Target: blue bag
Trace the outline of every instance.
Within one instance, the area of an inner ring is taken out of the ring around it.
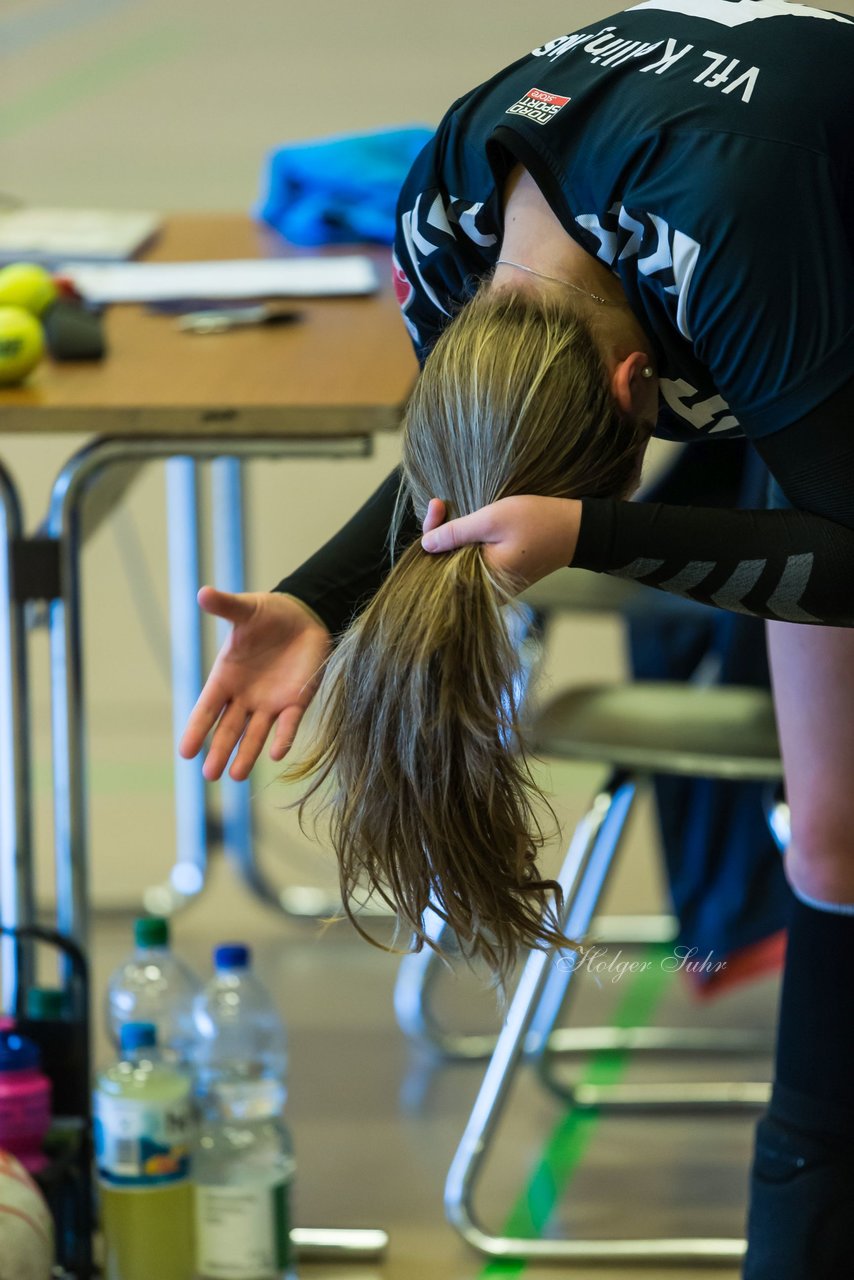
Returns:
[[[417,155],[434,134],[432,129],[421,126],[408,126],[369,134],[344,135],[318,141],[289,143],[272,151],[267,160],[265,191],[252,214],[276,229],[290,242],[304,246],[368,241],[391,245],[395,232],[395,209],[400,188]]]

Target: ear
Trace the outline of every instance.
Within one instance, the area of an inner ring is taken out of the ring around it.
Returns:
[[[641,352],[634,352],[614,366],[611,377],[611,391],[623,415],[629,418],[643,418],[654,420],[656,416],[658,389],[658,378],[643,377],[642,370],[649,367],[651,363],[649,355]]]

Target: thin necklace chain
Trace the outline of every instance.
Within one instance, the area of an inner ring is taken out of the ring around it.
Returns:
[[[542,273],[522,264],[506,259],[499,259],[495,265],[510,265],[534,275],[568,287],[581,294],[592,299],[601,305],[620,306],[625,305],[620,302],[608,299],[583,289],[567,280]]]

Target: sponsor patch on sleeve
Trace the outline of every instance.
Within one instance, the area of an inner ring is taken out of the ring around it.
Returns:
[[[532,88],[518,101],[506,110],[505,114],[512,114],[522,116],[542,125],[548,123],[571,99],[567,97],[555,94],[536,88]]]
[[[410,282],[399,262],[395,254],[392,254],[392,281],[397,301],[402,310],[406,307],[410,300],[414,291]]]

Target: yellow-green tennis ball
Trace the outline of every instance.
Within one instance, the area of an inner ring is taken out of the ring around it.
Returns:
[[[23,380],[38,363],[44,353],[44,338],[41,324],[30,312],[19,307],[0,306],[0,385],[13,385]]]
[[[57,297],[58,290],[50,273],[39,265],[26,263],[15,263],[0,269],[0,306],[20,307],[39,317]]]

